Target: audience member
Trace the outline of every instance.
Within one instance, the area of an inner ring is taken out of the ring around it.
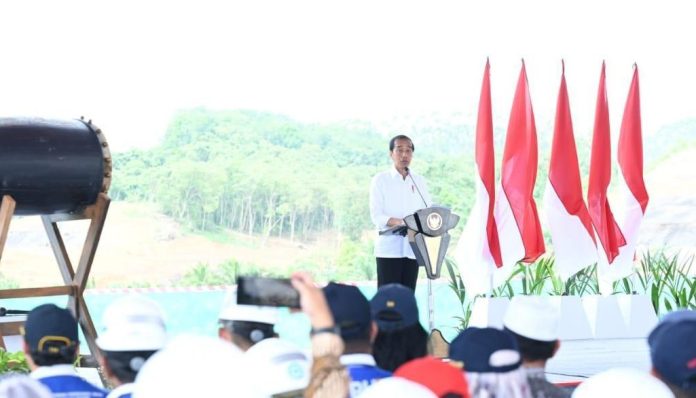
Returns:
[[[26,375],[12,374],[11,375],[2,377],[0,380],[0,398],[52,398],[51,392],[42,384],[38,381]]]
[[[309,381],[309,372],[310,362],[304,352],[293,344],[277,338],[267,338],[255,344],[247,350],[242,359],[253,372],[252,377],[255,381],[256,390],[268,396],[280,394],[284,397],[292,395],[301,396]]]
[[[340,363],[340,357],[344,349],[343,343],[327,302],[322,290],[317,287],[309,274],[304,272],[297,272],[292,275],[291,281],[293,286],[300,293],[300,304],[303,312],[308,316],[312,330],[311,344],[313,360],[311,370],[310,381],[305,392],[305,397],[321,398],[348,397],[349,376],[345,366]]]
[[[597,374],[589,378],[578,386],[572,394],[572,398],[615,398],[619,397],[642,398],[673,398],[674,396],[666,385],[656,378],[645,372],[630,368],[614,368]]]
[[[392,372],[397,368],[410,360],[426,356],[428,352],[428,334],[423,328],[419,321],[417,305],[413,290],[399,284],[388,284],[380,287],[370,302],[372,316],[378,327],[378,332],[373,345],[373,354],[377,364],[381,368]]]
[[[648,340],[652,363],[652,373],[666,384],[672,391],[677,398],[696,398],[696,311],[686,310],[681,310],[667,314],[649,335]]]
[[[329,283],[323,290],[335,322],[338,327],[346,348],[340,359],[342,364],[346,366],[350,376],[350,397],[357,397],[368,386],[374,382],[385,377],[389,377],[391,373],[378,367],[372,354],[372,345],[377,333],[377,326],[372,320],[369,302],[357,287],[334,283]]]
[[[60,308],[53,304],[44,304],[33,309],[27,316],[24,329],[24,342],[23,347],[29,367],[32,371],[31,376],[42,383],[56,396],[63,398],[81,398],[87,396],[91,398],[105,397],[108,392],[91,384],[78,375],[73,365],[77,358],[79,350],[78,333],[78,326],[76,320],[68,310]]]
[[[546,380],[545,370],[547,361],[554,356],[560,347],[559,334],[559,327],[560,313],[558,308],[542,298],[535,296],[514,296],[507,309],[503,322],[505,329],[515,337],[522,359],[522,367],[526,374],[531,391],[533,397],[554,398],[568,398],[571,394]]]
[[[179,398],[232,396],[257,398],[263,395],[254,393],[254,387],[250,382],[250,373],[241,360],[242,352],[233,345],[214,337],[187,335],[179,335],[171,339],[166,346],[151,356],[137,374],[133,391],[133,398]]]
[[[100,334],[96,342],[103,354],[100,364],[104,375],[115,388],[107,397],[111,398],[131,398],[134,381],[138,372],[148,358],[165,345],[166,341],[166,333],[164,315],[157,303],[141,295],[132,295],[120,298],[108,306],[103,315],[104,332]]]
[[[469,398],[470,395],[467,383],[463,372],[459,369],[434,357],[423,357],[408,362],[400,367],[395,371],[394,376],[404,378],[418,383],[426,387],[434,393],[437,397],[458,398]]]
[[[274,328],[278,318],[278,309],[271,307],[266,307],[250,305],[236,304],[236,291],[230,291],[226,296],[219,317],[220,326],[218,332],[219,337],[224,340],[231,342],[244,352],[258,342],[268,338],[277,337]]]
[[[530,389],[524,372],[521,368],[522,360],[514,337],[508,332],[492,328],[482,328],[470,327],[461,332],[450,344],[449,357],[453,364],[462,367],[465,372],[472,398],[494,397],[499,398],[531,398]]]

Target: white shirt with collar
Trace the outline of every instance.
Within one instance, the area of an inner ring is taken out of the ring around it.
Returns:
[[[410,171],[405,180],[393,165],[389,170],[381,172],[373,177],[370,189],[370,212],[372,221],[379,231],[388,230],[387,223],[390,218],[403,218],[423,208],[432,206],[432,202],[425,179],[421,176]],[[415,260],[415,256],[406,238],[398,235],[379,235],[375,243],[374,253],[376,257],[387,258],[401,258],[406,257]]]

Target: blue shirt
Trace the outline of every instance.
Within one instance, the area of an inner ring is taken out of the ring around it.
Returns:
[[[37,380],[47,387],[52,393],[54,398],[105,398],[108,392],[93,385],[78,375],[73,366],[69,364],[59,364],[61,365],[45,366],[39,367],[31,373],[31,377]]]
[[[392,373],[377,367],[374,358],[369,354],[347,354],[340,357],[341,362],[349,372],[350,380],[349,390],[351,398],[357,397],[368,387],[375,382],[383,378],[390,377]]]

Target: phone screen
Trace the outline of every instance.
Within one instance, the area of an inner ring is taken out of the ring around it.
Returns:
[[[277,278],[253,277],[241,276],[237,278],[237,304],[296,308],[300,308],[300,300],[298,291],[293,288],[289,279]]]

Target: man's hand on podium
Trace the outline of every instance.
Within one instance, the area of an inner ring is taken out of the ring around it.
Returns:
[[[402,226],[406,225],[403,219],[397,218],[392,217],[391,219],[390,217],[387,223],[387,226],[390,227],[398,226]]]

